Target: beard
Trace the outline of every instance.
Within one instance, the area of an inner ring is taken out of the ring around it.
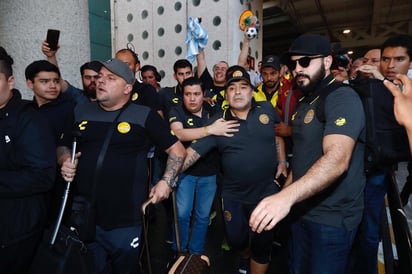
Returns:
[[[295,82],[297,86],[302,92],[305,96],[306,95],[311,92],[314,91],[315,87],[320,83],[325,76],[326,75],[325,68],[324,64],[322,62],[321,66],[318,71],[315,72],[313,76],[310,76],[306,74],[299,73],[295,76]],[[296,80],[299,77],[304,77],[308,79],[309,83],[305,85],[303,82],[299,81]]]
[[[95,84],[91,84],[87,86],[84,86],[83,84],[83,90],[86,96],[92,99],[96,99],[96,86]]]

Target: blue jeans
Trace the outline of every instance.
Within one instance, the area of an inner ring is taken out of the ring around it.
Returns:
[[[95,262],[95,271],[97,274],[102,273],[125,274],[133,274],[137,273],[140,248],[142,243],[141,238],[142,227],[140,226],[118,228],[110,230],[103,230],[100,226],[96,226],[96,240],[87,246],[94,256]]]
[[[351,269],[348,273],[376,274],[378,273],[377,268],[377,255],[380,238],[380,226],[383,207],[384,209],[384,198],[386,194],[386,186],[388,177],[384,174],[367,176],[367,181],[364,192],[364,206],[363,217],[359,227],[351,257]]]
[[[289,253],[290,260],[289,265],[290,273],[297,274],[345,274],[347,267],[351,248],[356,232],[356,228],[349,232],[344,226],[340,227],[336,227],[300,219],[291,225],[291,236],[289,240]]]
[[[193,176],[185,174],[182,174],[179,179],[176,195],[180,236],[182,252],[188,252],[194,254],[203,254],[204,250],[204,245],[209,221],[209,217],[212,204],[217,187],[216,182],[216,176]],[[193,223],[191,231],[191,236],[189,238],[192,210],[194,214]],[[176,250],[176,242],[172,245]]]

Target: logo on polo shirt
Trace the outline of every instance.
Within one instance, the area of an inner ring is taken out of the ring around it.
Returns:
[[[137,100],[139,96],[137,92],[135,92],[134,94],[133,92],[131,99],[132,101],[136,101]]]
[[[346,119],[342,117],[340,117],[336,120],[335,121],[335,125],[340,127],[345,125],[346,123]]]
[[[309,124],[313,119],[315,115],[315,113],[313,109],[310,109],[306,114],[304,118],[304,122],[305,124]]]
[[[259,116],[259,120],[262,124],[266,124],[265,125],[269,123],[269,118],[267,114],[262,114]]]
[[[83,121],[81,122],[80,122],[78,126],[79,130],[83,131],[86,130],[86,126],[88,122],[89,121]]]
[[[193,118],[188,118],[187,122],[186,122],[189,126],[193,126],[194,125],[193,120]]]
[[[131,127],[129,123],[127,122],[120,122],[117,127],[118,131],[118,132],[123,134],[128,133],[131,129]]]

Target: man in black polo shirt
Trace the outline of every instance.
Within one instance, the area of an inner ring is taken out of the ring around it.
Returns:
[[[163,117],[163,113],[161,109],[160,99],[158,94],[152,85],[145,83],[141,83],[136,78],[133,84],[133,89],[130,98],[133,103],[146,106],[156,111]],[[134,74],[140,70],[140,61],[137,54],[132,50],[128,48],[118,50],[114,57],[126,63]]]
[[[130,103],[134,75],[125,62],[115,59],[111,59],[102,63],[96,93],[97,101],[84,104],[77,105],[74,112],[74,122],[69,124],[58,151],[58,161],[62,166],[61,171],[65,181],[74,181],[78,193],[89,200],[94,194],[96,213],[96,240],[88,245],[95,256],[96,272],[101,273],[105,270],[106,264],[111,263],[112,273],[124,274],[136,272],[139,251],[141,244],[141,214],[139,209],[142,203],[147,199],[148,194],[146,154],[153,143],[168,154],[166,169],[161,179],[152,189],[149,195],[154,203],[167,198],[172,189],[176,184],[176,176],[182,164],[185,153],[184,147],[170,132],[168,124],[153,110],[147,107]],[[100,170],[99,179],[92,194],[96,163],[103,143],[109,130],[113,132]],[[70,157],[71,132],[74,129],[80,132],[79,153],[76,154],[76,164],[71,164]]]
[[[218,172],[218,157],[217,150],[212,150],[203,157],[195,164],[179,176],[178,186],[176,194],[181,245],[182,247],[182,252],[201,255],[204,251],[204,244],[209,222],[209,215],[217,186],[216,183],[216,175]],[[221,118],[208,126],[208,121],[211,108],[209,104],[204,101],[204,94],[201,81],[196,78],[192,77],[183,81],[182,85],[183,89],[183,104],[172,109],[169,116],[169,120],[170,126],[174,134],[188,147],[192,141],[200,139],[210,135],[231,137],[239,125],[236,121],[226,121]],[[192,226],[190,231],[190,224],[192,221]]]
[[[268,267],[271,251],[273,235],[273,231],[266,231],[260,234],[252,233],[248,225],[250,214],[260,199],[275,193],[279,190],[273,180],[282,173],[286,175],[286,168],[282,165],[278,165],[278,160],[285,160],[283,139],[275,137],[274,125],[280,121],[275,109],[267,102],[254,102],[253,97],[253,88],[251,84],[249,75],[243,67],[235,66],[229,68],[226,77],[226,98],[230,107],[226,110],[213,116],[211,122],[221,118],[225,120],[234,120],[240,124],[238,132],[234,132],[232,137],[220,136],[211,136],[203,138],[194,143],[188,148],[183,170],[185,170],[200,158],[214,148],[219,150],[222,173],[222,195],[227,239],[232,247],[240,251],[243,259],[240,271],[248,271],[250,257],[250,268],[253,273],[265,273]]]
[[[293,205],[297,218],[291,226],[290,251],[290,273],[346,273],[349,255],[354,237],[362,217],[363,201],[363,191],[365,184],[364,166],[363,162],[364,146],[358,139],[365,126],[365,120],[361,100],[352,88],[336,83],[330,71],[332,60],[330,43],[325,37],[318,35],[302,35],[293,42],[289,50],[289,67],[293,74],[298,88],[302,91],[303,95],[292,117],[293,137],[294,142],[292,172],[289,176],[284,188],[278,193],[262,200],[251,215],[250,224],[252,230],[259,233],[271,229],[288,214]],[[319,102],[326,92],[331,92],[325,99],[324,108],[324,122],[317,116]]]
[[[165,87],[160,89],[159,93],[161,102],[162,110],[165,116],[168,117],[170,110],[174,107],[178,106],[182,104],[182,84],[184,80],[188,78],[193,76],[193,72],[191,63],[185,59],[180,59],[175,62],[173,67],[174,73],[174,77],[177,82],[177,85],[173,87]]]

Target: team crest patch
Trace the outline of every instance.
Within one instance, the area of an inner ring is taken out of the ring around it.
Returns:
[[[223,213],[225,221],[230,222],[232,218],[232,215],[230,211],[225,210]]]
[[[310,109],[306,114],[304,118],[304,123],[307,124],[308,124],[313,120],[315,113],[313,109]]]
[[[336,120],[335,121],[335,125],[340,127],[345,125],[346,123],[346,119],[342,117],[340,117]]]
[[[118,131],[118,132],[123,134],[128,133],[131,129],[131,127],[129,123],[127,122],[120,122],[117,127]]]
[[[136,101],[137,100],[139,96],[137,92],[135,92],[134,94],[133,92],[131,99],[132,101]]]
[[[265,125],[269,123],[269,118],[267,114],[262,114],[259,116],[259,120],[262,124],[266,124]]]

